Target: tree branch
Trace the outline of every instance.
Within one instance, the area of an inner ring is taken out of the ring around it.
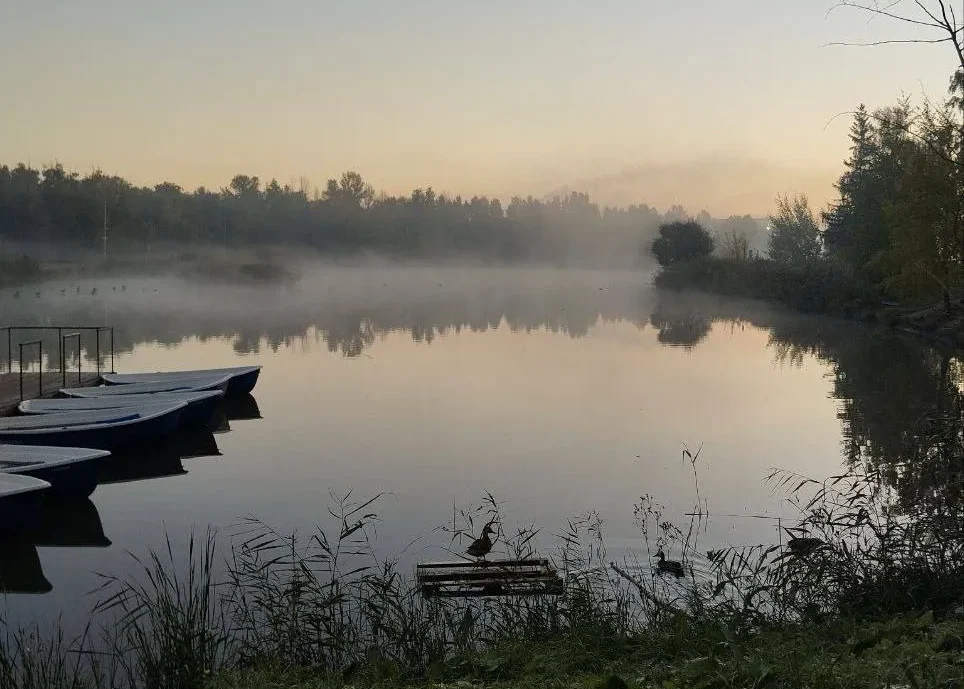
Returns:
[[[937,44],[951,42],[954,40],[949,37],[938,39],[893,39],[862,43],[858,43],[838,41],[832,42],[825,44],[826,47],[836,46],[857,47],[870,47],[894,44]]]
[[[839,8],[848,8],[855,9],[869,13],[873,15],[881,16],[905,23],[931,28],[945,28],[938,22],[929,22],[900,15],[881,8],[877,6],[873,6],[847,0],[842,0],[828,10],[828,14]],[[892,7],[899,3],[895,2],[887,7]]]

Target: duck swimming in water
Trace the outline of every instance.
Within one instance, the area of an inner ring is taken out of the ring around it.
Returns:
[[[488,534],[495,533],[491,527],[492,522],[488,522],[483,528],[481,537],[473,541],[465,551],[469,555],[478,559],[483,559],[492,549],[493,543]]]
[[[658,560],[657,565],[657,570],[661,573],[668,573],[680,578],[684,576],[684,569],[682,564],[677,561],[667,560],[663,551],[660,549],[656,554]]]

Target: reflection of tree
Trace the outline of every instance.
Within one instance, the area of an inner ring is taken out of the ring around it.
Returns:
[[[681,314],[657,311],[650,315],[650,324],[658,330],[657,338],[660,343],[671,346],[679,346],[687,349],[691,349],[701,342],[710,332],[712,325],[710,320],[694,312]]]
[[[654,293],[637,278],[620,281],[605,273],[570,274],[561,272],[477,270],[432,272],[416,270],[356,271],[336,269],[295,290],[199,287],[177,282],[158,282],[159,292],[130,288],[126,297],[106,300],[62,297],[57,285],[54,299],[4,301],[4,320],[41,324],[106,322],[116,327],[116,351],[123,353],[144,342],[175,346],[190,338],[228,340],[236,351],[248,353],[300,346],[312,339],[322,340],[330,351],[356,358],[389,333],[407,333],[415,342],[430,343],[447,332],[483,332],[503,326],[520,333],[541,330],[581,338],[599,321],[628,321],[641,328],[651,324],[662,344],[694,348],[712,328],[755,326],[771,331],[770,343],[779,362],[801,364],[812,355],[833,365],[833,395],[838,401],[848,459],[882,470],[905,502],[924,500],[938,509],[952,501],[964,504],[960,476],[964,462],[962,371],[957,358],[902,337],[773,310],[756,303],[715,297]],[[57,352],[55,340],[45,351]]]
[[[159,292],[130,289],[127,299],[118,299],[107,309],[99,299],[61,299],[59,287],[52,290],[56,296],[52,302],[4,302],[5,320],[22,323],[105,323],[116,326],[115,352],[122,354],[142,343],[176,346],[189,337],[199,340],[228,339],[237,353],[257,353],[264,348],[275,351],[317,335],[331,351],[350,357],[359,356],[382,336],[394,332],[407,332],[414,342],[429,343],[447,332],[484,332],[504,325],[513,331],[529,332],[541,329],[574,337],[584,337],[598,321],[630,320],[638,325],[646,323],[646,291],[637,275],[603,289],[597,280],[613,281],[610,275],[589,272],[580,281],[549,270],[533,279],[518,280],[497,270],[467,279],[446,273],[421,279],[396,290],[380,277],[339,291],[338,275],[322,286],[307,285],[298,292],[237,288],[244,295],[222,294],[212,297],[203,288],[175,281],[162,283]],[[90,357],[93,353],[92,339],[85,336],[84,347]],[[411,283],[420,270],[401,277]],[[45,351],[56,351],[56,335]]]
[[[961,477],[964,467],[964,397],[960,367],[948,352],[941,352],[906,338],[879,333],[855,336],[853,325],[812,330],[793,328],[774,328],[772,340],[791,360],[802,353],[812,354],[834,365],[833,394],[840,402],[839,416],[843,424],[845,453],[849,460],[879,471],[897,491],[904,505],[926,506],[939,512],[951,506],[964,507]]]
[[[661,342],[665,332],[685,338],[691,328],[696,335],[699,323],[747,323],[770,330],[770,345],[777,363],[799,366],[811,356],[833,365],[833,397],[838,400],[844,439],[844,453],[849,462],[877,471],[895,491],[905,507],[925,508],[937,514],[964,508],[964,368],[959,358],[898,334],[862,328],[858,325],[776,311],[751,302],[690,295],[663,295],[650,321],[660,330]]]

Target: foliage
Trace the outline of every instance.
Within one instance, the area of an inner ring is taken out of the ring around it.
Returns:
[[[803,194],[792,199],[785,196],[777,199],[777,213],[770,216],[771,229],[768,248],[768,256],[771,260],[782,263],[805,264],[818,260],[821,254],[820,231],[807,199]]]
[[[560,598],[424,599],[390,562],[373,561],[367,533],[377,519],[369,500],[340,499],[332,509],[333,531],[318,530],[308,541],[279,534],[253,520],[236,536],[224,585],[213,580],[211,536],[200,549],[189,544],[185,576],[170,572],[179,565],[169,540],[166,556],[151,555],[140,582],[109,581],[101,610],[119,612],[110,659],[120,670],[90,672],[75,657],[100,658],[83,642],[76,648],[27,636],[26,643],[0,644],[0,677],[29,678],[23,686],[239,687],[436,686],[466,683],[499,686],[878,686],[906,682],[923,687],[961,680],[960,654],[964,623],[953,611],[964,598],[964,561],[960,552],[959,508],[936,511],[898,504],[877,472],[856,469],[822,482],[776,471],[770,480],[800,509],[800,520],[780,538],[811,538],[812,548],[798,551],[789,540],[780,544],[730,548],[708,553],[708,573],[695,573],[699,534],[710,515],[699,484],[699,453],[684,452],[696,490],[689,524],[672,525],[652,496],[642,496],[635,510],[642,537],[641,556],[607,565],[597,516],[570,523],[555,561],[566,581]],[[462,536],[500,515],[500,506],[489,495],[477,509],[458,512],[449,531],[456,548]],[[648,564],[656,548],[682,553],[685,577],[669,581]],[[527,526],[510,535],[499,531],[510,555],[528,554],[538,531]]]
[[[719,252],[721,257],[728,260],[741,261],[749,260],[751,253],[748,237],[744,234],[737,234],[736,229],[724,235],[719,243]]]
[[[708,256],[712,253],[714,246],[714,240],[707,230],[696,221],[678,221],[659,226],[659,237],[653,241],[652,252],[661,266],[668,266]]]
[[[788,264],[757,258],[746,261],[709,257],[697,261],[676,265],[664,270],[656,276],[654,281],[657,286],[672,289],[694,288],[721,294],[769,300],[800,311],[811,313],[825,313],[848,317],[860,314],[861,310],[878,302],[879,294],[852,276],[845,268],[832,261],[822,261],[799,265]]]
[[[964,286],[964,123],[954,97],[944,105],[913,109],[907,101],[869,113],[862,105],[857,109],[851,129],[851,155],[837,186],[841,199],[823,216],[827,225],[825,239],[829,252],[851,266],[855,271],[901,298],[920,301],[941,298],[949,310],[951,296]]]
[[[642,244],[649,245],[664,217],[686,216],[685,209],[673,208],[667,216],[644,204],[621,208],[601,208],[585,194],[574,192],[545,199],[514,197],[506,206],[497,199],[480,196],[469,198],[439,194],[432,187],[415,189],[407,196],[380,195],[356,172],[347,172],[316,190],[306,178],[287,185],[244,174],[234,176],[225,188],[186,190],[171,182],[140,188],[122,178],[96,171],[82,177],[54,163],[39,170],[20,164],[12,167],[0,164],[0,236],[16,241],[66,241],[93,248],[100,246],[106,210],[111,247],[144,249],[164,243],[219,244],[233,248],[267,244],[306,246],[329,253],[377,252],[394,255],[468,256],[510,260],[531,260],[558,264],[636,259]],[[723,221],[749,227],[742,218]]]

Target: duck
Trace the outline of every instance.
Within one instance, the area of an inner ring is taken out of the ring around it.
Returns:
[[[787,544],[788,548],[792,554],[800,556],[808,555],[825,544],[821,539],[812,537],[795,537],[788,540]]]
[[[487,554],[492,550],[493,543],[488,534],[495,533],[491,526],[493,522],[489,522],[483,528],[481,537],[473,541],[465,551],[469,555],[478,559],[484,559]]]
[[[682,563],[678,561],[667,560],[663,551],[661,549],[655,554],[658,560],[657,565],[657,570],[661,573],[669,573],[681,579],[684,575],[684,569]]]
[[[19,298],[20,296],[20,290],[16,290],[13,295],[14,298]]]

